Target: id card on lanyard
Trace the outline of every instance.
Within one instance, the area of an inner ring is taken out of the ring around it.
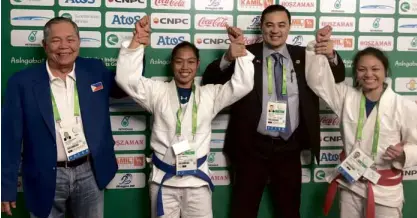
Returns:
[[[89,154],[89,150],[83,131],[81,124],[77,121],[80,116],[80,109],[79,104],[78,91],[75,83],[74,86],[74,115],[76,119],[76,122],[62,127],[62,122],[60,114],[56,103],[55,98],[51,89],[51,98],[52,102],[54,119],[59,125],[59,133],[64,146],[64,148],[68,161],[72,161]]]
[[[286,128],[287,128],[286,124],[287,114],[288,113],[287,108],[287,101],[273,101],[269,100],[267,104],[266,128],[267,131],[276,132],[286,132]],[[268,56],[267,61],[268,94],[270,97],[273,93],[273,67],[272,58]],[[282,77],[282,84],[281,95],[287,95],[286,68],[285,64],[282,64],[283,68]]]
[[[375,184],[376,184],[380,177],[379,173],[374,169],[374,164],[375,158],[377,154],[378,144],[379,138],[380,124],[378,112],[378,107],[379,103],[376,104],[377,115],[376,116],[372,146],[372,157],[370,157],[363,152],[360,148],[362,140],[363,130],[364,125],[365,121],[365,104],[366,100],[364,95],[362,94],[360,105],[359,117],[356,136],[355,148],[353,152],[337,167],[338,171],[345,177],[348,182],[353,183],[363,176],[368,179]]]
[[[181,137],[181,131],[182,125],[181,121],[183,117],[183,110],[180,104],[177,112],[176,129],[176,137],[180,138],[179,142],[172,145],[174,152],[176,156],[176,175],[189,175],[194,174],[197,169],[197,159],[195,151],[191,149],[186,138]],[[193,138],[195,137],[197,128],[197,110],[198,110],[195,98],[195,86],[193,83],[192,88],[193,101],[192,112],[192,132]]]

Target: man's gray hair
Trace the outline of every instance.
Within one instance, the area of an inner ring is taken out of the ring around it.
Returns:
[[[45,25],[43,29],[44,40],[46,41],[48,38],[50,34],[51,25],[60,23],[65,22],[72,24],[73,27],[78,37],[79,38],[80,38],[79,31],[79,29],[76,23],[70,19],[65,17],[57,17],[50,19]]]

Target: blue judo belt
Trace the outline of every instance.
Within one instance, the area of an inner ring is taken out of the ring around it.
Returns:
[[[152,163],[159,169],[165,172],[165,174],[160,183],[159,186],[157,197],[157,216],[163,216],[164,214],[163,204],[162,197],[162,187],[164,182],[169,179],[175,176],[176,176],[176,166],[174,165],[170,165],[166,163],[161,160],[154,154],[152,156]],[[209,176],[201,170],[198,169],[186,175],[192,175],[203,180],[209,184],[211,191],[214,191],[214,186]],[[207,155],[205,155],[197,160],[197,168],[198,168],[206,161],[207,157]]]

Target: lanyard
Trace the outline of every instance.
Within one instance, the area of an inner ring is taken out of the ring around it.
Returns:
[[[80,112],[79,99],[77,87],[75,83],[74,84],[74,116],[76,117],[80,116]],[[55,121],[59,123],[61,120],[60,114],[58,110],[54,95],[53,94],[51,89],[51,96],[53,109],[53,113]]]
[[[362,93],[362,96],[360,104],[360,108],[358,124],[357,129],[356,137],[356,141],[360,142],[362,139],[362,135],[364,123],[365,103],[365,97]],[[379,103],[376,104],[377,111],[377,115],[374,130],[373,140],[372,147],[372,157],[374,161],[377,151],[379,138],[380,124],[378,112],[378,107]]]
[[[268,83],[268,95],[272,95],[273,89],[272,84],[273,78],[273,67],[272,58],[270,55],[267,59],[268,67],[267,65]],[[282,87],[281,94],[283,95],[287,95],[287,83],[286,72],[287,70],[285,64],[282,64],[283,68],[282,77]]]
[[[195,98],[195,86],[193,82],[192,89],[193,100],[192,117],[192,133],[194,137],[196,135],[197,123],[197,106]],[[181,116],[183,112],[181,105],[180,105],[178,110],[177,112],[176,131],[176,135],[179,136],[181,135]]]

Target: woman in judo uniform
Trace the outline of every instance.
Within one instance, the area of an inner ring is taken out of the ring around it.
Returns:
[[[212,203],[211,194],[214,187],[210,179],[209,168],[206,159],[210,151],[211,129],[211,122],[219,111],[239,100],[253,89],[254,81],[254,67],[252,61],[254,56],[245,49],[242,32],[236,28],[229,27],[228,32],[236,59],[234,74],[229,82],[223,85],[211,85],[199,86],[194,80],[200,63],[198,49],[192,44],[188,42],[181,42],[172,50],[171,67],[175,78],[170,82],[155,81],[142,76],[145,47],[150,41],[149,18],[146,16],[135,24],[134,36],[131,42],[123,42],[118,59],[116,80],[120,87],[127,93],[142,107],[153,114],[154,121],[152,126],[151,147],[153,151],[152,160],[152,172],[150,178],[150,191],[152,211],[152,217],[212,218]]]
[[[353,62],[354,87],[342,83],[336,84],[327,60],[325,56],[315,54],[314,49],[315,41],[308,43],[306,55],[306,77],[309,87],[328,104],[341,120],[340,128],[343,139],[344,147],[341,157],[341,164],[337,166],[334,173],[327,178],[330,183],[324,207],[324,211],[327,216],[338,187],[340,187],[340,218],[358,218],[362,217],[371,218],[391,218],[402,217],[402,209],[404,198],[402,180],[402,168],[417,166],[417,105],[394,92],[389,85],[384,82],[388,75],[389,61],[383,52],[375,48],[367,48],[357,53]]]

